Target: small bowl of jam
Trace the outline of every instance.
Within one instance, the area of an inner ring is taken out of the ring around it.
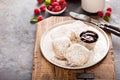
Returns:
[[[95,32],[88,30],[83,32],[80,34],[80,36],[81,44],[90,50],[92,50],[94,47],[98,39],[98,34]]]
[[[80,35],[80,39],[85,42],[88,43],[92,43],[97,41],[98,37],[97,33],[96,33],[92,31],[84,31],[86,32],[82,32]]]

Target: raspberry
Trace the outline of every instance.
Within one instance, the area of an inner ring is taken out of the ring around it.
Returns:
[[[53,7],[58,6],[59,6],[59,3],[57,2],[53,2],[52,5]]]
[[[108,7],[110,8],[107,8],[107,12],[108,11],[112,12],[112,8]]]
[[[55,8],[55,12],[57,12],[61,11],[61,6],[55,6],[54,10]]]
[[[55,8],[52,8],[51,10],[52,12],[56,12]]]
[[[38,22],[44,19],[43,18],[42,16],[38,16],[37,18]]]
[[[109,16],[111,16],[111,12],[109,11],[108,10],[105,14],[105,16],[111,17]]]
[[[35,8],[34,11],[34,12],[35,15],[39,15],[40,13],[40,9],[39,8]]]
[[[37,0],[37,1],[39,4],[43,2],[43,0]]]
[[[103,16],[103,12],[102,11],[98,11],[98,14],[97,15],[102,18]]]
[[[45,11],[46,7],[47,6],[43,5],[39,7],[41,8],[40,9],[41,11]]]
[[[53,7],[50,5],[46,8],[49,8],[47,9],[51,11]]]
[[[56,2],[56,0],[51,0],[51,3]]]
[[[61,6],[62,9],[64,9],[67,5],[66,1],[65,3],[64,1]]]
[[[60,0],[59,3],[61,5],[66,1],[64,0]]]

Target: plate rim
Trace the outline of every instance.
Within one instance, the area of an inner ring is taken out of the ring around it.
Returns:
[[[79,20],[67,20],[67,21],[60,22],[53,25],[52,27],[45,31],[45,32],[42,34],[41,39],[39,40],[40,41],[40,50],[41,50],[41,53],[45,59],[54,65],[65,69],[84,69],[96,65],[97,64],[100,62],[107,56],[110,47],[110,41],[109,41],[109,38],[108,35],[105,33],[105,31],[98,27],[99,27],[89,22],[85,22],[85,21],[80,21],[84,23],[87,24],[87,25],[90,24],[90,25],[94,25],[94,27],[92,26],[94,28],[97,29],[99,31],[100,30],[100,32],[105,35],[106,41],[107,41],[107,49],[106,52],[105,52],[106,54],[101,58],[102,59],[91,65],[90,66],[82,67],[81,66],[77,66],[77,67],[70,67],[69,65],[68,67],[64,67],[62,65],[57,64],[49,60],[49,59],[46,58],[44,54],[44,51],[42,50],[42,42],[43,42],[43,39],[45,35],[47,34],[48,31],[50,31],[52,29],[56,28],[57,26],[64,25],[64,24],[68,24],[72,22],[74,22]],[[87,24],[87,23],[89,23]]]

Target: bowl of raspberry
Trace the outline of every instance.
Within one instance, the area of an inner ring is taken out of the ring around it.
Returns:
[[[51,14],[54,15],[58,15],[62,13],[66,10],[67,6],[67,4],[65,0],[51,0],[50,4],[48,5],[47,6],[46,11]]]

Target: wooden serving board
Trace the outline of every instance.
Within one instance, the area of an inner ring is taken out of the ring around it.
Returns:
[[[43,56],[40,49],[40,40],[43,33],[54,25],[54,24],[68,20],[72,20],[72,18],[68,17],[50,17],[46,19],[38,23],[37,22],[36,34],[36,38],[34,52],[34,61],[33,65],[32,80],[77,80],[76,78],[76,74],[79,73],[93,73],[95,76],[94,80],[115,80],[115,77],[114,62],[113,49],[111,35],[110,33],[107,33],[109,37],[110,41],[110,48],[108,53],[106,57],[99,63],[89,68],[78,70],[74,70],[64,69],[56,66],[47,61]],[[85,80],[83,79],[78,79],[81,80]]]

